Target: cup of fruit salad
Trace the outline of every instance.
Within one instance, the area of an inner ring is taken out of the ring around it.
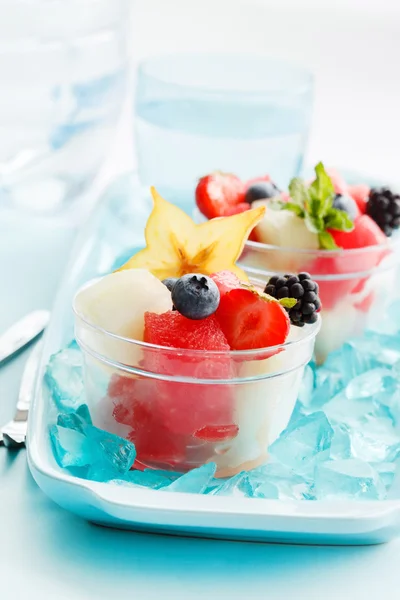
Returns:
[[[321,324],[316,311],[302,328],[291,324],[289,312],[298,300],[288,295],[281,300],[263,293],[264,283],[249,279],[236,263],[249,233],[264,214],[265,208],[261,207],[236,215],[197,225],[181,210],[163,200],[153,189],[154,207],[146,227],[146,248],[135,255],[117,272],[87,283],[77,294],[74,300],[76,338],[83,352],[86,395],[94,424],[126,438],[135,444],[137,455],[135,467],[185,471],[211,461],[217,463],[217,476],[224,477],[252,468],[266,461],[268,447],[287,425],[297,398],[304,368],[312,356],[315,337]]]
[[[322,327],[316,342],[316,357],[318,362],[323,362],[331,351],[336,350],[348,339],[360,335],[369,326],[373,326],[380,319],[385,306],[396,292],[400,244],[400,196],[387,188],[370,188],[366,185],[349,185],[334,171],[326,171],[320,162],[316,167],[315,179],[309,183],[297,178],[290,181],[288,194],[279,190],[269,176],[244,183],[233,175],[220,173],[201,178],[196,191],[197,206],[208,219],[229,214],[241,213],[255,207],[266,206],[265,214],[252,232],[239,261],[248,274],[266,281],[265,292],[279,299],[290,293],[298,299],[298,304],[289,311],[293,321],[304,311],[312,313],[315,306],[315,293],[319,294],[322,305]],[[301,290],[296,284],[309,274],[317,287]],[[288,276],[293,272],[301,274],[298,279]]]

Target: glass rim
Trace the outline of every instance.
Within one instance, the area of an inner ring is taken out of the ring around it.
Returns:
[[[150,56],[140,61],[137,66],[138,76],[150,78],[172,88],[176,88],[180,90],[194,90],[206,95],[241,96],[250,96],[261,98],[278,94],[297,95],[307,92],[314,83],[314,74],[310,69],[298,62],[268,54],[258,53],[233,53],[217,52],[194,52],[184,53],[174,52],[166,54]],[[284,68],[291,69],[303,76],[303,80],[294,85],[290,84],[283,85],[269,89],[264,89],[255,87],[247,89],[239,88],[232,88],[226,89],[212,85],[179,82],[171,78],[161,76],[151,71],[151,67],[176,59],[189,60],[205,59],[214,60],[220,59],[258,61]]]
[[[387,243],[373,245],[360,248],[352,248],[348,249],[340,248],[332,250],[320,249],[314,249],[296,248],[285,246],[278,246],[255,241],[248,240],[245,242],[245,246],[259,251],[264,250],[307,255],[320,258],[323,257],[329,257],[334,258],[346,256],[351,256],[363,254],[371,254],[378,251],[393,250],[398,246],[400,246],[400,233],[394,237],[387,239]]]
[[[93,332],[122,343],[146,350],[153,350],[159,352],[167,352],[173,356],[183,356],[197,358],[201,357],[208,358],[230,358],[236,360],[242,358],[248,360],[252,358],[262,358],[264,354],[275,353],[306,344],[315,338],[319,331],[321,326],[321,317],[319,313],[317,315],[317,321],[312,324],[307,324],[302,328],[297,328],[305,334],[295,340],[286,341],[282,344],[260,348],[244,350],[229,350],[225,351],[211,350],[203,350],[185,349],[159,345],[129,338],[113,333],[100,326],[93,324],[78,311],[75,304],[76,297],[85,286],[82,286],[76,293],[73,299],[72,306],[75,317],[80,320],[83,324]],[[295,327],[292,323],[290,327]]]

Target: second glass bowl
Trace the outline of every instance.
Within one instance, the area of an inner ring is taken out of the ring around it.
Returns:
[[[315,345],[317,363],[323,363],[329,353],[340,348],[345,341],[362,334],[367,327],[372,327],[381,319],[385,308],[396,294],[398,271],[400,256],[400,237],[395,237],[388,244],[364,247],[360,249],[317,250],[294,249],[253,242],[247,242],[239,262],[249,275],[267,282],[271,276],[291,273],[308,272],[318,284],[322,307],[321,312],[322,326]]]

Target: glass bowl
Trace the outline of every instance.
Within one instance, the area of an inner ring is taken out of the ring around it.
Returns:
[[[341,347],[347,339],[361,335],[367,327],[373,327],[380,321],[384,309],[396,293],[398,269],[400,256],[400,236],[396,236],[386,244],[366,247],[359,249],[319,250],[296,249],[269,245],[251,241],[247,242],[239,261],[240,266],[250,275],[267,282],[271,276],[289,273],[308,272],[318,284],[322,307],[321,312],[322,326],[315,345],[317,363],[323,363],[329,353]]]
[[[75,335],[84,357],[84,377],[87,400],[94,424],[101,428],[122,436],[134,442],[137,452],[135,467],[173,470],[183,472],[211,461],[217,463],[217,477],[225,477],[256,467],[266,461],[268,447],[288,424],[297,398],[304,368],[312,357],[315,338],[320,326],[320,320],[302,329],[293,327],[288,340],[282,345],[263,349],[225,352],[190,350],[163,347],[114,335],[88,322],[75,308]]]

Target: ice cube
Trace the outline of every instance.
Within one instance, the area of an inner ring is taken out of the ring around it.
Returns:
[[[76,430],[63,427],[56,425],[52,425],[49,430],[50,438],[55,458],[60,467],[64,468],[75,467],[81,467],[90,465],[93,460],[93,450],[91,442],[80,432]]]
[[[168,492],[202,493],[206,490],[215,474],[216,468],[216,463],[207,463],[184,474],[162,490]]]
[[[299,500],[314,499],[313,493],[310,489],[311,484],[309,480],[295,473],[289,468],[278,463],[268,463],[248,473],[251,484],[255,490],[254,497],[265,498],[278,498],[282,500]]]
[[[51,356],[44,377],[45,382],[58,409],[66,412],[77,409],[80,405],[84,403],[84,388],[82,370],[82,355],[75,341],[64,349]]]
[[[209,493],[209,495],[222,496],[247,497],[254,497],[254,489],[250,482],[248,474],[245,472],[241,472],[229,478],[230,479],[225,480],[219,485],[213,488]]]
[[[333,427],[334,433],[333,438],[331,443],[330,454],[330,459],[346,459],[351,458],[351,446],[350,431],[349,427],[344,424],[338,424]]]
[[[269,452],[273,456],[280,462],[297,472],[302,473],[313,467],[316,461],[327,459],[333,435],[333,429],[326,416],[323,412],[319,411],[300,419],[288,427],[280,436],[269,448]]]
[[[65,413],[60,413],[57,418],[57,426],[65,427],[79,431],[83,433],[87,425],[92,425],[92,422],[88,406],[86,404],[82,404],[75,412]]]
[[[346,394],[345,390],[344,390],[332,398],[324,407],[324,411],[329,420],[334,424],[343,423],[349,426],[357,426],[360,420],[365,416],[374,414],[376,408],[372,398],[361,399],[350,401]]]
[[[61,414],[58,418],[58,424],[50,426],[49,433],[55,457],[59,465],[64,468],[86,466],[91,467],[86,475],[89,479],[102,480],[112,479],[119,475],[127,473],[135,460],[136,454],[134,445],[123,438],[97,428],[85,422],[82,417],[76,414]]]
[[[171,483],[180,476],[170,472],[147,469],[143,471],[134,470],[130,471],[124,476],[123,481],[135,484],[139,486],[146,487],[152,489],[159,489],[171,484]]]
[[[398,386],[396,379],[389,369],[377,368],[368,371],[356,377],[349,382],[346,388],[346,395],[349,400],[363,400],[375,397],[377,401],[380,396],[389,397],[397,390]]]
[[[124,474],[131,468],[136,457],[136,452],[134,444],[125,439],[113,434],[100,429],[92,425],[85,427],[85,434],[87,438],[93,442],[93,446],[97,448],[99,458],[99,462],[103,462],[113,468],[116,472]]]
[[[377,417],[367,417],[362,421],[358,427],[354,427],[350,432],[351,446],[353,456],[367,462],[390,462],[396,460],[400,454],[400,439],[398,434],[394,428],[390,419]]]
[[[397,466],[396,462],[384,462],[378,463],[373,465],[387,489],[389,489],[392,485],[396,474]]]
[[[358,459],[328,461],[317,465],[315,471],[314,491],[318,500],[336,498],[340,499],[361,500],[381,500],[385,498],[386,494],[386,488],[378,473],[372,466],[365,462]]]

